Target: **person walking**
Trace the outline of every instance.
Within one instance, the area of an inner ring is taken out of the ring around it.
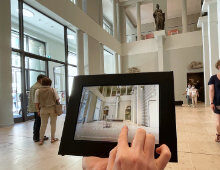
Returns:
[[[215,141],[218,142],[220,142],[220,60],[218,60],[215,66],[216,68],[219,72],[211,77],[208,83],[209,87],[209,95],[210,103],[210,107],[212,110],[216,115],[216,128],[217,134],[216,132],[216,137]]]
[[[49,118],[50,118],[51,132],[51,143],[58,141],[58,138],[55,138],[56,124],[57,119],[57,115],[55,111],[55,106],[58,101],[59,103],[59,97],[55,89],[51,87],[52,81],[48,78],[46,77],[42,79],[42,86],[36,91],[35,98],[35,103],[38,113],[38,114],[41,118],[40,136],[40,140],[39,145],[42,145],[44,141],[44,136]]]
[[[28,112],[30,113],[34,113],[34,118],[35,118],[34,122],[33,131],[33,138],[34,142],[38,142],[39,140],[39,134],[41,123],[41,119],[38,114],[37,109],[36,109],[34,101],[35,95],[36,90],[40,88],[41,86],[41,82],[44,77],[46,77],[45,75],[41,74],[37,76],[37,81],[30,89],[29,97],[28,108]],[[47,138],[45,135],[44,140],[48,140],[48,136]]]
[[[189,83],[186,89],[184,94],[183,92],[183,95],[186,95],[187,103],[189,107],[191,103],[191,98],[190,94],[191,86]]]
[[[197,106],[197,100],[199,96],[198,90],[195,88],[195,85],[192,85],[192,87],[190,91],[190,95],[192,100],[192,106],[195,107]]]

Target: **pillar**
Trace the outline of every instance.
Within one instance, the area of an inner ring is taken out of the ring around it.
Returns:
[[[208,34],[208,17],[206,16],[202,16],[204,17],[200,17],[198,21],[198,28],[199,26],[202,30],[202,34],[203,48],[203,62],[204,78],[204,84],[205,100],[205,105],[209,105],[209,89],[208,82],[210,77],[210,73],[209,56],[209,51]]]
[[[99,45],[100,47],[100,53],[99,62],[100,60],[99,67],[100,65],[99,70],[99,74],[104,74],[104,49],[103,44],[100,43]]]
[[[83,36],[83,32],[81,30],[77,30],[77,74],[80,75],[84,75],[84,45]]]
[[[82,75],[86,74],[84,72],[84,48],[83,33],[82,31],[78,29],[76,33],[77,43],[77,51],[76,49],[77,53],[77,73],[78,75]],[[83,5],[82,1],[83,0],[77,0],[75,1],[77,8],[78,6],[81,10]]]
[[[140,86],[137,86],[137,113],[136,111],[137,117],[137,125],[141,125],[141,122],[142,108],[141,94],[141,90]]]
[[[103,67],[104,63],[103,50],[103,45],[98,42],[98,41],[87,34],[84,34],[84,66],[85,74],[102,74],[104,73],[104,69]],[[92,0],[94,1],[88,0],[84,0],[83,3],[83,9],[85,13],[92,18],[95,22],[101,26],[102,26],[103,22],[102,5],[102,0]]]
[[[12,125],[13,123],[12,102],[12,81],[11,60],[11,41],[10,43],[11,37],[11,16],[10,5],[10,1],[2,1],[0,7],[0,21],[1,25],[0,30],[0,35],[1,39],[0,44],[0,92],[1,96],[0,101],[0,127]]]
[[[118,6],[118,22],[119,32],[118,30],[119,34],[119,39],[121,43],[126,43],[126,21],[125,8],[122,6]]]
[[[141,3],[139,2],[137,2],[136,5],[137,19],[137,41],[140,41],[141,39],[141,12],[140,7]]]
[[[215,68],[215,64],[219,58],[218,38],[218,28],[217,11],[217,0],[205,0],[203,5],[202,10],[204,12],[208,12],[208,33],[209,51],[209,61],[210,75],[212,75],[217,74],[218,70]]]
[[[119,108],[119,101],[120,103],[119,99],[120,101],[119,96],[118,97],[116,93],[116,101],[115,105],[116,103],[115,107],[116,105],[115,110],[116,108],[115,113],[115,119],[118,119],[119,117],[119,112],[118,114]]]
[[[154,37],[156,38],[158,49],[158,71],[164,71],[164,42],[165,34],[165,30],[161,30],[163,31],[158,31],[154,32]]]
[[[113,0],[113,34],[114,38],[118,39],[118,37],[117,30],[118,32],[117,27],[118,23],[117,22],[117,5],[116,0]],[[113,54],[115,55],[115,73],[118,73],[119,71],[118,55],[117,53]]]
[[[118,39],[117,38],[117,11],[116,0],[113,0],[113,34],[114,38]]]
[[[182,0],[182,33],[186,33],[187,31],[188,24],[187,19],[187,0]]]

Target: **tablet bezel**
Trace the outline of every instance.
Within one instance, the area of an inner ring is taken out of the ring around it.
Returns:
[[[150,72],[148,73],[117,74],[90,75],[83,75],[74,77],[73,89],[68,103],[66,116],[63,131],[60,145],[58,154],[63,155],[91,156],[108,157],[110,150],[118,144],[115,142],[92,141],[80,140],[74,140],[76,126],[78,117],[81,98],[83,87],[92,86],[114,86],[137,85],[152,85],[159,84],[159,143],[155,147],[165,144],[169,147],[172,155],[170,162],[177,162],[177,146],[176,125],[175,110],[174,89],[174,85],[173,72]],[[159,157],[158,156],[155,152],[155,157]]]

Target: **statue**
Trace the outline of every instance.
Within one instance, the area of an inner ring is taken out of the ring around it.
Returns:
[[[193,63],[192,61],[188,67],[190,69],[199,69],[203,68],[203,64],[204,63],[200,62],[193,61]]]
[[[157,31],[162,30],[164,30],[165,16],[165,12],[164,14],[160,8],[159,10],[159,4],[157,4],[156,7],[157,9],[154,11],[153,16],[155,20],[156,28]]]

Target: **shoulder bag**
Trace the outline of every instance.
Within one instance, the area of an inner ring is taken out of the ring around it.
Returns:
[[[55,100],[55,113],[59,116],[63,113],[62,106],[56,98],[54,89],[52,88],[54,100]]]

